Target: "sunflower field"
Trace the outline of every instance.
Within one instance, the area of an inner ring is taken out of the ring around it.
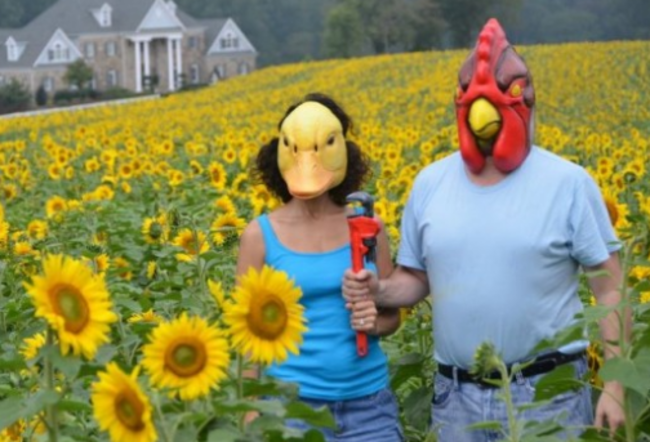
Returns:
[[[386,225],[394,254],[397,249],[401,212],[416,173],[426,165],[458,149],[453,100],[457,73],[467,51],[443,51],[305,63],[268,68],[203,89],[139,103],[0,120],[0,441],[322,441],[316,429],[305,433],[285,427],[285,419],[300,418],[316,426],[331,426],[330,414],[310,409],[297,400],[295,386],[267,379],[243,376],[252,364],[281,361],[298,348],[304,326],[295,286],[271,269],[247,273],[238,287],[233,283],[239,232],[254,218],[280,204],[248,174],[258,149],[276,135],[276,126],[286,108],[309,92],[320,91],[338,100],[354,119],[353,137],[373,162],[373,177],[366,189],[376,198],[376,211]],[[624,308],[632,308],[635,325],[620,357],[603,363],[597,332],[591,338],[592,383],[595,396],[603,380],[619,380],[627,387],[626,427],[611,437],[618,441],[650,440],[650,91],[650,42],[612,42],[519,47],[531,70],[537,92],[535,143],[586,167],[601,187],[613,223],[624,245]],[[391,386],[398,395],[404,431],[408,441],[436,440],[428,430],[433,373],[430,307],[426,302],[403,314],[403,327],[382,342],[390,360]],[[287,295],[273,301],[285,320],[266,328],[256,326],[261,302],[254,294],[271,286]],[[580,292],[588,308],[576,326],[592,329],[608,311],[594,305],[585,284]],[[523,440],[555,440],[552,422],[526,427]],[[547,400],[567,386],[559,375],[553,375],[539,401]],[[590,428],[581,440],[612,440]],[[569,340],[575,329],[556,339]]]

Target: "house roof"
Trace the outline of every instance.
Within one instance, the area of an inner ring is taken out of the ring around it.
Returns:
[[[59,0],[24,27],[17,29],[0,29],[0,69],[23,69],[33,67],[36,60],[52,37],[57,29],[61,29],[72,41],[76,41],[80,35],[89,34],[93,35],[135,33],[153,5],[162,0]],[[177,7],[175,16],[186,29],[204,29],[206,33],[206,40],[211,43],[215,39],[227,20],[223,19],[199,20],[192,17]],[[11,35],[18,43],[22,42],[26,43],[24,51],[18,61],[9,62],[7,58],[7,49],[5,43]],[[100,8],[107,3],[112,9],[111,27],[102,28],[91,12]]]

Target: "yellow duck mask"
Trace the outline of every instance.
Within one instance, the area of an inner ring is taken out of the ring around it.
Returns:
[[[288,187],[289,192],[293,197],[301,199],[309,199],[317,197],[340,184],[344,180],[347,168],[347,151],[346,142],[341,123],[337,117],[325,106],[315,101],[308,101],[296,107],[284,120],[280,128],[280,136],[278,144],[278,165],[282,176]]]

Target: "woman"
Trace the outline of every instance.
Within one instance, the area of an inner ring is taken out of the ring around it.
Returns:
[[[388,374],[386,357],[379,345],[379,337],[393,333],[399,326],[399,311],[393,310],[377,311],[372,300],[347,306],[340,290],[344,271],[352,265],[347,217],[351,212],[345,201],[346,196],[360,188],[369,171],[369,166],[357,145],[345,138],[352,124],[351,119],[335,101],[323,94],[310,94],[287,110],[279,125],[280,135],[262,148],[256,160],[256,174],[272,193],[278,196],[284,203],[281,207],[252,221],[242,234],[236,274],[242,275],[252,266],[258,270],[265,264],[287,273],[303,291],[302,299],[309,329],[304,335],[299,355],[292,355],[282,364],[268,367],[267,374],[283,381],[298,383],[300,399],[315,408],[325,405],[329,408],[337,424],[337,430],[322,430],[327,440],[389,442],[402,440],[395,399],[388,387]],[[383,228],[377,239],[377,264],[367,264],[382,278],[393,270],[386,233]],[[368,356],[359,357],[356,350],[356,330],[368,333]],[[288,425],[308,429],[305,423],[290,421]]]

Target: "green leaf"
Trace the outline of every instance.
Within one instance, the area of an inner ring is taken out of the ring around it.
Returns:
[[[208,436],[207,442],[237,442],[240,435],[239,433],[232,429],[217,429],[210,432]]]
[[[412,426],[418,428],[422,428],[423,423],[429,421],[431,410],[431,403],[433,392],[431,388],[427,386],[423,386],[413,391],[405,398],[403,403],[404,413],[407,423]]]
[[[112,360],[115,355],[116,355],[118,351],[116,347],[110,343],[99,348],[96,354],[95,359],[97,363],[101,365],[105,365]]]
[[[503,427],[499,421],[483,421],[485,422],[480,422],[466,427],[467,430],[481,430],[498,431],[502,431]]]
[[[576,390],[583,386],[583,383],[575,378],[575,370],[572,364],[565,364],[556,368],[550,372],[542,376],[535,387],[535,392],[534,401],[541,401],[548,400],[558,395],[567,392]]]
[[[23,400],[22,397],[17,397],[13,396],[0,402],[0,429],[3,429],[9,426],[19,419],[23,417],[22,412],[21,404]]]
[[[57,410],[67,411],[75,413],[82,412],[86,412],[88,413],[92,412],[92,407],[89,403],[76,400],[66,399],[60,401],[57,405]]]
[[[305,421],[307,424],[323,428],[335,428],[336,424],[328,408],[326,407],[322,407],[316,410],[302,402],[297,401],[295,402],[291,402],[286,405],[286,411],[285,418],[296,418]]]
[[[425,363],[423,355],[416,353],[410,353],[401,358],[395,364],[397,367],[391,379],[391,388],[396,392],[399,388],[399,387],[413,377],[422,377],[424,372],[423,367]]]
[[[650,388],[650,367],[646,365],[650,363],[650,349],[643,349],[635,360],[631,360],[619,357],[612,358],[605,361],[599,372],[599,374],[603,381],[617,381],[627,388],[635,391],[644,396]],[[645,366],[639,364],[645,364]]]
[[[21,370],[26,368],[26,364],[24,358],[21,356],[16,354],[12,354],[5,357],[0,358],[0,371],[8,371],[17,372]]]

